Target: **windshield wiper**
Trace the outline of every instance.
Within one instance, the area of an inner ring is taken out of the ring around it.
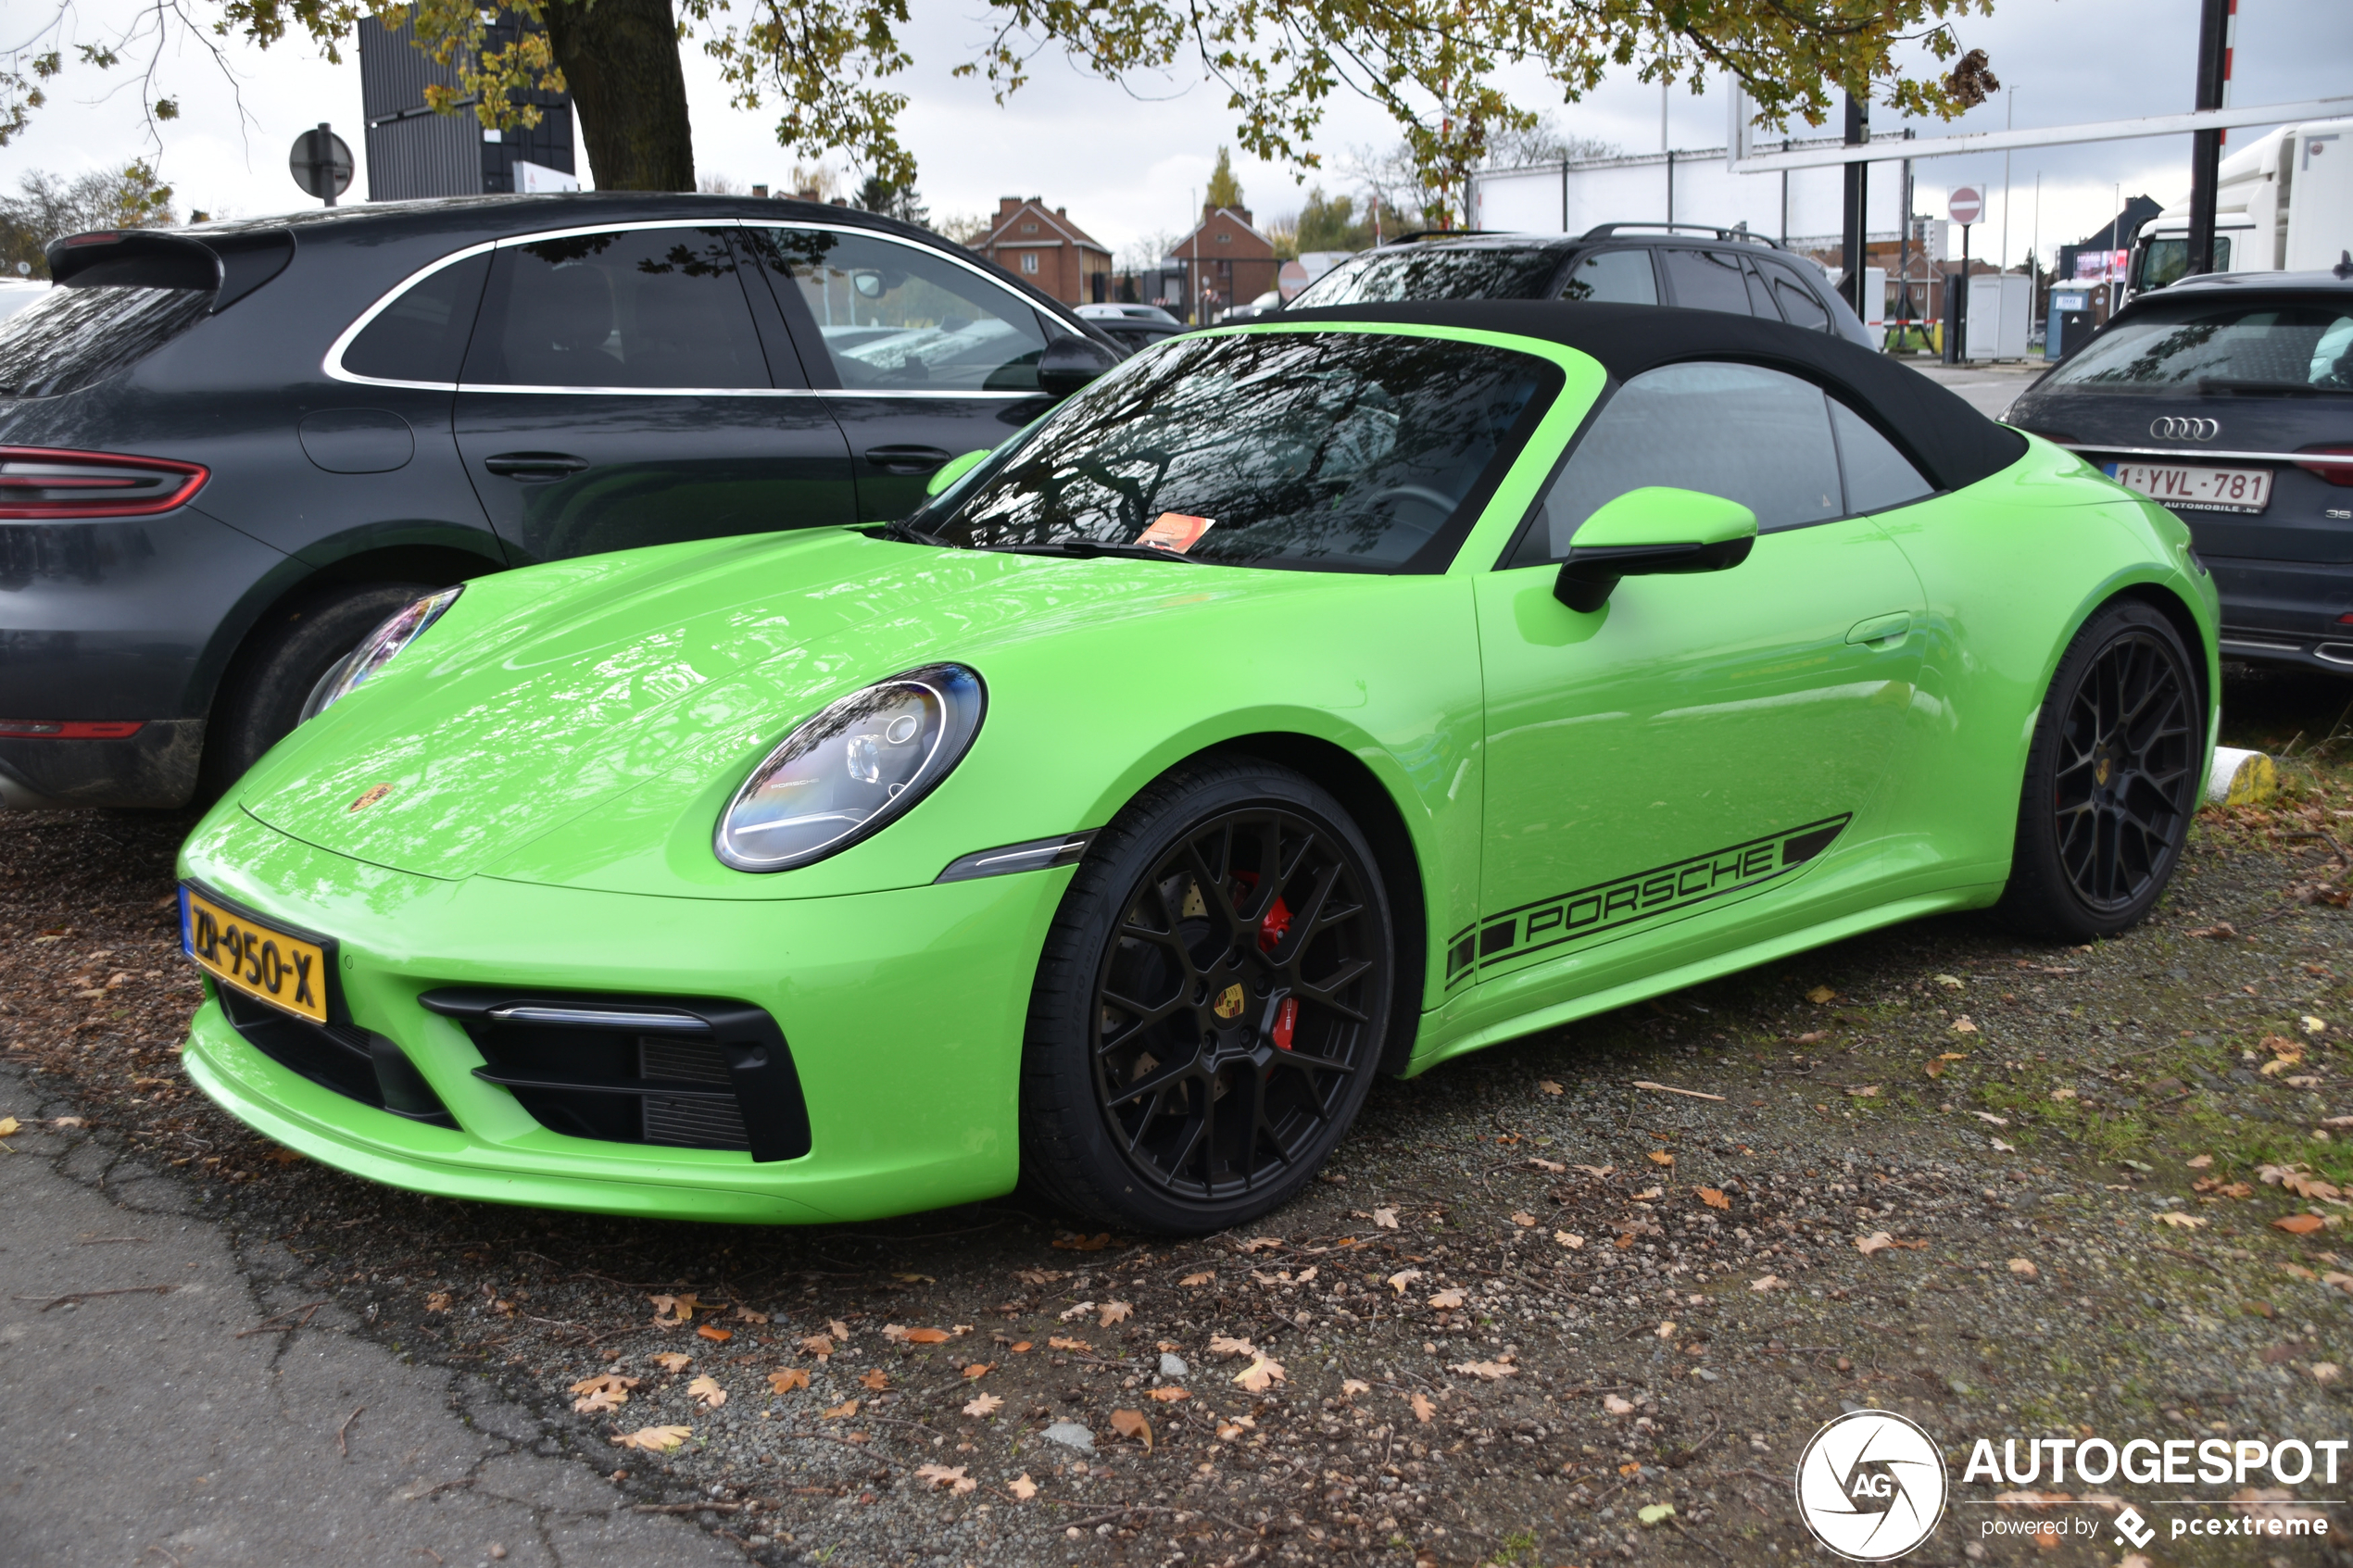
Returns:
[[[1063,541],[1019,544],[1001,544],[975,546],[982,549],[1076,558],[1108,557],[1180,561],[1189,564],[1209,564],[1177,552],[1155,546],[1126,543],[1113,543],[1080,538]]]
[[[2224,393],[2238,395],[2264,395],[2284,396],[2319,396],[2353,395],[2353,389],[2331,387],[2304,383],[2226,378],[2201,378],[2195,383],[2199,394]]]
[[[948,548],[957,547],[945,538],[915,528],[905,521],[896,520],[882,524],[873,530],[870,535],[911,543]]]

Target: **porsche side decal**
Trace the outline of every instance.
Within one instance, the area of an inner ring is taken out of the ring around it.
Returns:
[[[1824,852],[1852,818],[1849,812],[1569,892],[1489,916],[1457,935],[1448,948],[1448,989],[1476,972],[1548,949],[1766,884],[1789,874]]]

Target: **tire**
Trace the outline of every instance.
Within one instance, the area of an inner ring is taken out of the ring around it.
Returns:
[[[320,679],[384,621],[413,601],[437,591],[435,583],[374,583],[327,586],[274,608],[246,637],[224,675],[206,737],[199,803],[219,798],[274,745],[295,728],[303,706]]]
[[[1153,783],[1096,837],[1065,893],[1044,947],[1028,1015],[1021,1088],[1021,1144],[1025,1180],[1044,1198],[1111,1226],[1163,1234],[1202,1234],[1245,1223],[1295,1197],[1346,1134],[1377,1071],[1396,991],[1395,927],[1374,853],[1340,802],[1304,775],[1252,758],[1191,763]]]
[[[2150,606],[2127,599],[2103,608],[2078,633],[2061,659],[2034,729],[2022,793],[2011,873],[1995,914],[2024,934],[2077,943],[2120,933],[2147,916],[2174,872],[2199,797],[2206,728],[2190,657],[2171,622]]]

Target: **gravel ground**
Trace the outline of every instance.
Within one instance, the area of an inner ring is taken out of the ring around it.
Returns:
[[[637,1223],[428,1199],[349,1179],[278,1148],[214,1111],[178,1073],[175,1044],[198,990],[175,947],[170,860],[186,820],[103,813],[0,817],[0,1047],[41,1100],[0,1112],[87,1120],[61,1130],[179,1173],[239,1246],[293,1258],[294,1279],[406,1355],[478,1373],[643,1508],[689,1515],[766,1562],[1773,1562],[1810,1551],[1787,1480],[1809,1435],[1840,1410],[1877,1404],[1920,1419],[1959,1468],[1977,1436],[2332,1436],[2347,1424],[2338,1361],[2353,1362],[2353,1267],[2335,1184],[2353,1185],[2353,1077],[2352,914],[2353,772],[2336,728],[2353,685],[2236,673],[2225,740],[2289,752],[2286,795],[2267,808],[2205,812],[2172,894],[2145,928],[2086,949],[2030,946],[1974,916],[1905,925],[1376,1086],[1358,1127],[1312,1194],[1249,1232],[1180,1244],[1079,1232],[1023,1198],[856,1228],[774,1231]],[[1987,1503],[1958,1509],[1912,1562],[2115,1562],[2108,1531],[2050,1548],[1977,1537]],[[2317,1562],[2316,1546],[2183,1541],[2155,1547],[2158,1562]],[[667,1450],[617,1441],[661,1426],[686,1429]]]

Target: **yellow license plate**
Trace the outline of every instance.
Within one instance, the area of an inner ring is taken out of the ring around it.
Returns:
[[[327,993],[330,961],[327,946],[320,940],[296,935],[230,909],[184,884],[181,890],[183,951],[216,980],[247,997],[320,1023],[328,1022]]]

